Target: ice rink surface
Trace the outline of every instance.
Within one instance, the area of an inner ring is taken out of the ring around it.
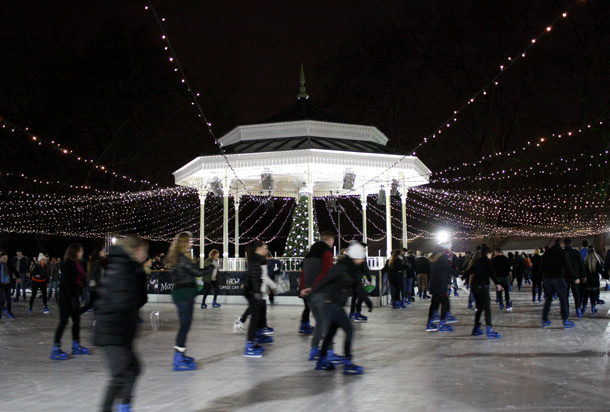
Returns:
[[[610,380],[608,375],[610,340],[610,292],[601,292],[608,304],[598,306],[599,312],[594,318],[589,309],[581,321],[571,314],[577,327],[565,331],[561,325],[558,300],[553,302],[550,329],[541,328],[542,305],[532,304],[530,289],[526,287],[523,292],[513,292],[514,309],[512,313],[500,312],[496,304],[492,306],[494,325],[503,338],[489,341],[484,337],[471,337],[474,313],[467,310],[467,291],[460,291],[460,298],[451,298],[452,312],[459,320],[452,333],[426,333],[424,329],[429,301],[417,301],[406,309],[375,308],[366,324],[355,324],[354,362],[365,367],[365,375],[344,377],[341,366],[335,371],[314,371],[314,362],[308,362],[309,338],[297,333],[302,307],[279,304],[269,308],[269,325],[275,328],[275,342],[268,346],[262,359],[247,359],[242,356],[245,333],[233,331],[233,321],[246,307],[241,305],[224,305],[220,308],[203,310],[196,306],[193,326],[187,340],[188,354],[198,360],[198,371],[174,372],[171,365],[177,324],[176,310],[172,304],[162,303],[148,304],[140,310],[143,319],[136,347],[144,368],[136,389],[134,405],[136,411],[164,412],[281,411],[295,412],[332,411],[454,411],[610,411]],[[31,315],[24,302],[13,303],[14,321],[4,316],[0,322],[0,412],[43,411],[98,411],[107,376],[101,350],[94,348],[91,355],[74,357],[66,361],[49,360],[54,330],[58,321],[58,310],[55,302],[50,303],[51,315],[42,315],[42,302],[38,299]],[[91,347],[93,313],[86,313],[82,319],[82,345]],[[160,310],[160,323],[156,332],[151,326],[150,313]],[[65,330],[62,348],[69,353],[71,330],[69,325]],[[339,331],[336,348],[342,353],[343,334]]]

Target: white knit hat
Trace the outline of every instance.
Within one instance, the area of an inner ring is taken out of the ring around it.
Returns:
[[[46,262],[47,258],[43,253],[39,253],[38,257],[38,261],[42,260],[43,258]]]
[[[360,243],[356,241],[351,241],[347,249],[347,255],[352,259],[364,259],[366,256],[366,251],[363,245]]]

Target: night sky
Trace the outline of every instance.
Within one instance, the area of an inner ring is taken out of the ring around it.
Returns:
[[[160,0],[153,2],[189,80],[201,96],[201,103],[218,137],[240,124],[259,122],[280,112],[296,101],[300,63],[305,65],[307,89],[313,103],[329,113],[351,122],[375,125],[388,135],[391,146],[409,152],[498,73],[500,64],[508,64],[507,56],[515,57],[556,18],[569,9],[568,17],[561,20],[527,52],[527,57],[503,73],[498,86],[487,88],[485,97],[463,111],[454,126],[437,139],[418,150],[418,156],[434,171],[480,159],[484,155],[519,148],[530,140],[608,119],[610,95],[610,3],[605,1],[397,1],[278,1],[250,2],[226,0],[221,2]],[[170,173],[199,154],[214,149],[213,139],[199,120],[176,74],[155,20],[143,1],[59,1],[7,1],[0,20],[3,41],[0,45],[0,119],[48,140],[54,140],[118,173],[169,186],[174,182]],[[0,130],[4,148],[0,153],[1,171],[64,182],[59,185],[42,185],[6,175],[0,177],[2,193],[17,189],[32,193],[74,195],[82,193],[65,185],[88,185],[100,189],[126,191],[148,189],[145,184],[133,184],[96,173],[89,165],[67,160],[52,149],[43,150],[18,131],[12,133]],[[461,177],[557,159],[576,154],[597,154],[609,145],[608,127],[594,127],[574,140],[556,142],[540,151],[528,150],[516,157],[491,160],[470,171],[458,171],[451,177]],[[540,175],[507,181],[437,183],[431,187],[440,189],[489,190],[499,193],[530,193],[558,182],[606,181],[601,185],[578,192],[606,200],[608,168],[598,165],[579,174]],[[495,223],[514,225],[508,212]],[[16,227],[8,218],[3,227]]]

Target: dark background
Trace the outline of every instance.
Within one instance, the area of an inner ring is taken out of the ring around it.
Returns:
[[[515,57],[552,21],[569,7],[569,15],[500,78],[500,84],[462,112],[456,124],[416,153],[433,172],[479,159],[482,155],[519,148],[532,139],[577,128],[595,121],[608,120],[610,95],[610,1],[499,0],[495,1],[280,1],[248,2],[228,0],[217,2],[159,0],[154,3],[187,76],[196,92],[217,137],[238,125],[261,121],[295,103],[300,63],[304,63],[308,90],[312,103],[345,121],[376,126],[390,138],[389,145],[409,152],[496,74],[509,55]],[[45,140],[54,140],[115,172],[169,186],[173,184],[172,172],[197,155],[215,149],[214,140],[192,106],[163,42],[158,26],[142,1],[56,1],[5,1],[0,19],[0,119],[27,128]],[[8,191],[69,196],[92,193],[71,189],[65,184],[86,185],[105,190],[133,191],[151,188],[108,176],[49,147],[35,145],[27,135],[1,128],[0,170],[51,181],[59,180],[62,184],[42,185],[13,176],[0,175],[0,187],[4,202],[15,201]],[[574,183],[575,188],[561,188],[562,194],[577,193],[606,202],[608,167],[596,166],[569,173],[562,172],[507,181],[461,182],[431,187],[493,191],[510,197],[512,193],[532,193],[560,182]],[[460,176],[555,160],[568,156],[596,153],[608,147],[610,133],[606,125],[510,158],[503,157],[454,174]],[[17,235],[21,218],[12,216],[5,203],[0,222],[5,233],[0,234],[0,247],[11,250],[18,245],[32,254],[42,249],[62,251],[69,239],[45,235]],[[516,209],[507,209],[491,221],[500,226],[518,227],[510,218]],[[592,220],[607,215],[607,207],[584,212]],[[430,230],[430,221],[409,221],[412,228]],[[570,205],[561,203],[558,211],[569,219]],[[330,219],[321,219],[320,230],[331,227]],[[282,252],[281,237],[271,248]],[[456,221],[454,228],[468,230],[461,222]],[[165,244],[152,244],[154,250],[167,248]],[[603,182],[586,188],[583,182]]]

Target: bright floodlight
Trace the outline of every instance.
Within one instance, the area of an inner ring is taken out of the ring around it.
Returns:
[[[117,239],[116,237],[112,237],[111,240],[111,244],[114,245],[116,244]]]
[[[450,239],[450,236],[448,232],[446,231],[442,231],[438,233],[437,234],[437,240],[439,244],[443,244],[447,243]]]

